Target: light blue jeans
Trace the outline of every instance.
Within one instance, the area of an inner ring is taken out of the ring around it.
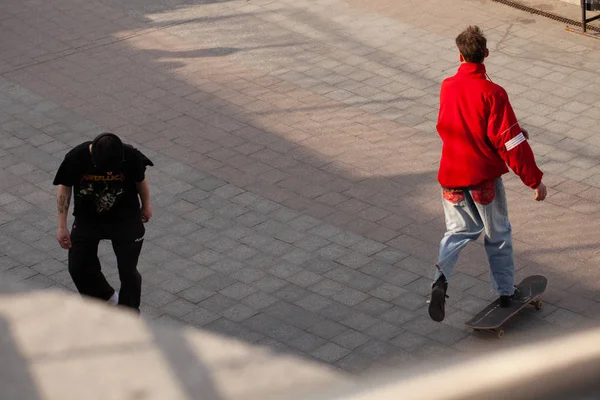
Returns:
[[[435,281],[439,278],[441,272],[449,281],[460,252],[470,241],[475,240],[485,231],[485,238],[484,244],[489,263],[492,288],[500,295],[512,295],[514,291],[514,265],[510,223],[508,217],[507,202],[502,179],[499,178],[480,187],[449,193],[443,191],[443,205],[445,214],[446,232],[440,244],[439,259],[436,266]]]

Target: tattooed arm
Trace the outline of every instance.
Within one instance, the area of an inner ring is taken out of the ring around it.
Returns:
[[[72,187],[62,185],[58,185],[57,201],[58,213],[58,228],[57,239],[62,248],[67,249],[71,247],[70,237],[69,232],[67,226],[67,220],[71,198],[72,191]]]

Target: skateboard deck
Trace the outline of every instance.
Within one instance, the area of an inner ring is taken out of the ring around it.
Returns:
[[[518,298],[512,300],[511,306],[506,308],[500,307],[500,298],[497,299],[481,311],[471,319],[465,323],[467,327],[477,330],[489,331],[496,334],[500,339],[505,334],[502,325],[529,304],[533,305],[538,310],[542,308],[543,304],[538,298],[543,294],[546,289],[548,282],[546,277],[539,275],[535,275],[524,278],[517,286],[519,294]]]

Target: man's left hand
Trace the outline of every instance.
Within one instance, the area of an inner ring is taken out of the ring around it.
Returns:
[[[153,214],[151,205],[144,205],[141,209],[141,218],[143,223],[145,223],[149,221],[152,217]]]

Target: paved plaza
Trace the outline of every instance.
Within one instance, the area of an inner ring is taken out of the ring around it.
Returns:
[[[139,268],[144,279],[142,312],[145,318],[192,326],[297,355],[355,374],[440,356],[452,356],[556,336],[598,324],[600,310],[600,41],[564,31],[564,25],[486,0],[431,0],[424,10],[422,0],[314,0],[2,0],[0,12],[0,278],[24,282],[37,287],[75,290],[66,267],[67,254],[55,241],[57,223],[53,175],[69,148],[108,129],[145,152],[156,165],[148,170],[155,216],[149,223]],[[542,311],[527,310],[510,322],[504,340],[468,331],[463,323],[492,300],[486,257],[480,242],[465,249],[450,285],[446,319],[440,324],[429,320],[426,303],[444,221],[436,175],[441,145],[435,129],[440,82],[459,67],[453,38],[468,24],[478,24],[487,36],[491,55],[486,62],[489,77],[506,88],[521,124],[527,129],[550,196],[543,203],[533,201],[533,192],[511,174],[505,180],[514,235],[518,278],[541,273],[550,279]],[[110,282],[119,282],[110,244],[102,244],[100,257]]]

